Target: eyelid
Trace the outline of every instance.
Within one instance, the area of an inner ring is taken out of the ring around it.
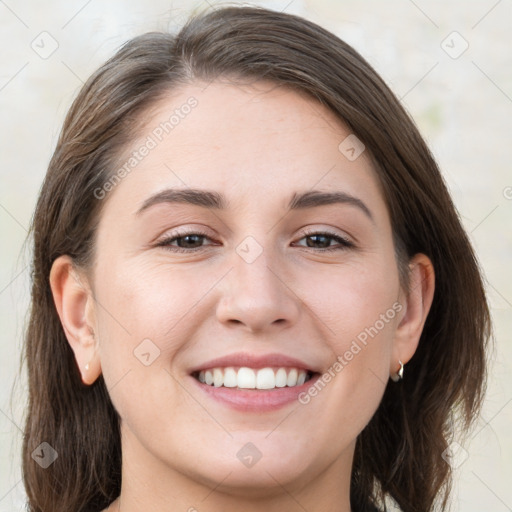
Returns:
[[[163,233],[154,238],[154,242],[158,244],[159,242],[168,240],[173,238],[186,236],[194,234],[201,235],[206,237],[211,238],[215,236],[213,231],[201,225],[196,225],[192,224],[185,226],[181,226],[174,228],[170,228],[166,229]]]

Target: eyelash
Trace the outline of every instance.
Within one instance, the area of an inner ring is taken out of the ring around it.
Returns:
[[[208,234],[198,230],[180,233],[177,233],[160,241],[156,246],[161,247],[172,252],[183,253],[192,253],[203,249],[204,247],[191,248],[187,249],[169,245],[173,242],[181,238],[194,235],[210,239],[209,238]],[[314,236],[326,236],[333,239],[341,245],[337,246],[317,249],[318,251],[323,252],[346,250],[355,247],[355,244],[346,238],[328,231],[311,231],[304,233],[300,240],[303,238]],[[316,249],[312,247],[304,247],[308,249]]]

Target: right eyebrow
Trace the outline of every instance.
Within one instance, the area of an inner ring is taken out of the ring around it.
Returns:
[[[225,209],[227,206],[227,201],[223,195],[213,191],[194,189],[166,189],[153,195],[146,199],[142,205],[136,213],[137,216],[154,205],[162,203],[180,203],[191,204],[212,209]]]

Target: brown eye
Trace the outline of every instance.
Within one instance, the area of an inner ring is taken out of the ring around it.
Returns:
[[[189,232],[187,233],[178,233],[163,239],[157,243],[157,247],[162,247],[168,250],[176,252],[192,252],[196,250],[199,250],[205,247],[202,242],[206,239],[209,239],[206,233],[198,232]]]
[[[339,250],[344,250],[348,248],[355,247],[353,243],[347,239],[336,234],[325,232],[317,232],[313,233],[308,233],[300,240],[307,239],[306,246],[308,248],[319,249],[324,251]],[[335,241],[337,245],[332,246],[330,242]]]

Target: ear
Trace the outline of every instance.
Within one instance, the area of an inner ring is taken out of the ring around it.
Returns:
[[[417,254],[409,261],[409,290],[402,291],[403,296],[400,302],[404,308],[395,335],[390,371],[391,376],[395,376],[400,366],[399,361],[405,364],[411,359],[417,348],[423,328],[433,300],[435,285],[435,277],[434,268],[430,259],[425,254]]]
[[[50,284],[57,311],[67,339],[75,355],[76,361],[80,370],[83,382],[88,385],[92,384],[101,373],[101,366],[93,327],[95,323],[95,312],[93,295],[86,277],[75,269],[71,257],[64,255],[56,259],[52,266],[50,274]]]

